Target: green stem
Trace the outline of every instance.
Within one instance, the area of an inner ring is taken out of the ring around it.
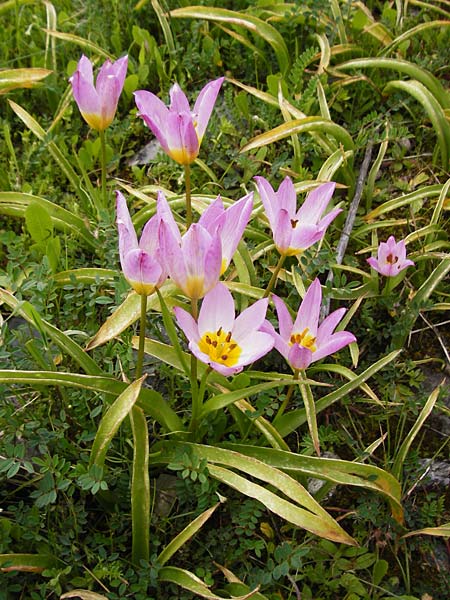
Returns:
[[[295,386],[294,385],[290,385],[286,394],[286,396],[280,407],[274,420],[274,423],[283,415],[289,403],[293,393]],[[293,380],[298,380],[299,376],[299,370],[295,368],[293,375]]]
[[[105,209],[108,205],[107,201],[106,182],[106,139],[105,130],[100,131],[101,153],[101,188],[102,204]]]
[[[284,263],[286,256],[287,255],[280,255],[279,261],[278,262],[274,270],[271,278],[263,296],[264,298],[268,297],[274,288],[280,271]]]
[[[320,446],[316,414],[316,409],[314,399],[311,388],[307,380],[306,373],[304,369],[300,370],[296,370],[297,378],[302,381],[300,388],[305,408],[308,426],[315,450],[318,456],[320,456]]]
[[[194,354],[191,353],[191,364],[190,375],[192,399],[192,412],[191,421],[189,429],[194,434],[197,428],[201,409],[198,384],[198,368],[197,359]],[[191,299],[191,314],[196,321],[198,317],[198,299]]]
[[[147,424],[145,414],[141,408],[134,406],[130,413],[134,445],[133,458],[131,490],[132,541],[132,562],[138,566],[142,560],[148,563],[149,557],[150,504],[149,461],[149,440]],[[137,380],[142,376],[145,340],[147,303],[147,296],[143,294],[141,298],[141,309],[138,353],[135,376]]]
[[[147,306],[147,296],[142,293],[141,298],[140,328],[139,335],[139,343],[137,360],[135,374],[135,379],[139,379],[142,375],[143,367],[144,354],[145,342],[146,320]]]
[[[192,217],[191,193],[191,181],[190,164],[186,164],[188,165],[184,165],[185,179],[186,195],[185,193],[186,211],[186,229],[189,229],[192,223],[193,218]]]
[[[134,406],[130,413],[130,417],[132,428],[134,448],[132,473],[131,494],[132,538],[132,560],[134,564],[138,566],[142,560],[148,563],[149,557],[150,504],[150,493],[149,470],[148,460],[149,458],[149,441],[147,424],[144,412],[141,408]]]

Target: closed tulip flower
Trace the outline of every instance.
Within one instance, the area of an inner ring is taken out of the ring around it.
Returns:
[[[218,94],[224,78],[223,77],[208,83],[200,92],[192,111],[191,111],[188,99],[178,84],[173,85],[170,91],[170,106],[168,107],[153,93],[142,90],[134,92],[136,104],[139,110],[139,114],[158,140],[165,152],[174,160],[180,164],[185,165],[191,164],[196,158]]]
[[[125,198],[121,192],[116,191],[117,222],[119,237],[119,252],[122,269],[125,277],[134,290],[141,295],[151,295],[156,288],[161,286],[167,278],[167,272],[162,259],[159,243],[159,232],[162,221],[173,219],[170,209],[163,194],[159,194],[157,212],[147,223],[144,227],[139,241],[129,213]]]
[[[108,59],[101,67],[94,86],[93,66],[91,62],[84,54],[78,63],[77,69],[69,80],[72,86],[73,95],[83,117],[90,127],[98,131],[104,131],[110,124],[114,118],[117,108],[118,101],[124,85],[128,63],[128,56],[123,57],[112,63]]]

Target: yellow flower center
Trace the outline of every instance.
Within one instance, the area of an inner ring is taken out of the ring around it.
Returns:
[[[316,341],[316,337],[311,334],[307,326],[301,333],[292,333],[290,337],[290,341],[289,342],[291,346],[297,344],[309,349],[311,352],[315,352],[317,350]]]
[[[199,348],[203,353],[207,355],[215,362],[229,367],[233,366],[237,363],[242,350],[240,346],[233,340],[231,332],[225,333],[221,327],[215,332],[207,332],[204,334],[199,342]]]

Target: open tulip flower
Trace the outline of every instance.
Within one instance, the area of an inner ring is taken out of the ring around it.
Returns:
[[[253,204],[253,193],[249,193],[225,210],[220,196],[204,211],[199,220],[199,224],[203,226],[211,235],[218,233],[221,239],[222,251],[222,257],[221,274],[223,274],[228,267],[235,252],[251,215]]]
[[[409,266],[413,266],[415,264],[412,260],[406,259],[406,247],[404,239],[396,243],[394,236],[390,236],[386,242],[379,243],[377,258],[371,257],[367,259],[367,263],[379,273],[388,277],[394,277]]]
[[[98,131],[104,131],[111,123],[115,115],[119,98],[122,91],[126,75],[128,63],[128,56],[123,57],[112,63],[108,59],[101,67],[94,86],[93,67],[91,62],[84,54],[78,63],[77,69],[69,80],[71,84],[75,100],[85,121],[94,129]]]
[[[185,165],[191,164],[196,158],[218,94],[224,78],[223,77],[208,83],[201,91],[191,112],[187,97],[181,89],[178,84],[173,85],[170,91],[170,106],[168,107],[153,93],[142,90],[134,92],[135,100],[139,114],[158,140],[165,152],[174,160],[180,164]]]
[[[189,298],[196,300],[200,299],[216,285],[220,276],[222,261],[221,239],[217,232],[212,235],[199,223],[193,224],[182,238],[178,229],[163,221],[160,230],[160,246],[164,256],[165,265],[172,280]]]
[[[274,337],[275,347],[295,370],[305,369],[313,362],[318,360],[337,351],[356,340],[352,333],[345,331],[333,332],[347,310],[344,308],[338,309],[325,318],[321,325],[318,324],[322,297],[321,286],[319,280],[315,279],[308,289],[300,306],[294,323],[284,302],[277,296],[272,296],[276,309],[279,322],[279,334],[270,322],[266,321],[263,330],[269,333]]]
[[[284,256],[295,256],[318,241],[323,237],[328,226],[341,211],[341,209],[335,209],[323,216],[335,188],[335,183],[331,182],[322,184],[309,193],[301,208],[297,210],[296,190],[289,176],[285,178],[276,193],[265,177],[255,177],[259,193],[272,230],[275,245],[280,254]]]
[[[166,200],[162,192],[158,196],[158,204],[157,213],[148,221],[143,230],[139,242],[129,213],[125,198],[120,191],[116,191],[117,221],[119,237],[119,252],[122,270],[126,279],[137,293],[141,295],[149,295],[167,279],[167,273],[159,246],[159,229],[163,220],[173,218]]]
[[[234,299],[225,284],[219,283],[204,297],[197,321],[186,311],[179,307],[174,307],[177,323],[188,338],[190,351],[201,361],[225,376],[233,375],[241,371],[243,367],[260,358],[271,350],[274,344],[274,339],[270,334],[260,331],[266,315],[268,300],[264,299],[259,300],[250,307],[246,309],[235,319]]]

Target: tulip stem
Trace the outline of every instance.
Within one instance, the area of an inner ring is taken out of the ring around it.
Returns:
[[[142,409],[135,405],[130,412],[130,416],[133,438],[133,456],[131,490],[132,543],[132,562],[138,566],[142,560],[148,562],[149,558],[150,503],[150,489],[148,460],[149,456],[149,439],[146,418]],[[136,380],[142,377],[146,326],[147,295],[141,294],[141,309],[138,353],[135,376]]]
[[[145,340],[146,322],[147,304],[147,295],[141,293],[141,306],[140,321],[139,342],[138,353],[135,374],[135,379],[139,379],[142,375],[143,367],[144,354]]]
[[[192,217],[191,193],[191,181],[190,164],[186,164],[188,165],[184,165],[185,179],[185,186],[186,192],[185,196],[186,208],[186,229],[189,229],[192,223],[193,218]]]
[[[306,416],[309,430],[312,440],[314,448],[318,456],[320,456],[320,445],[318,431],[315,403],[311,388],[307,380],[305,369],[297,370],[298,377],[301,381],[300,388],[305,408]]]
[[[278,262],[272,274],[272,276],[267,287],[263,296],[264,298],[269,297],[270,294],[274,288],[276,284],[279,273],[284,263],[286,256],[287,255],[280,255],[279,261]]]
[[[190,429],[191,433],[195,433],[198,423],[201,408],[200,404],[201,400],[199,395],[198,380],[198,370],[197,359],[194,354],[191,353],[191,366],[190,375],[192,398],[192,411]],[[196,321],[198,317],[198,299],[191,299],[191,314]]]
[[[105,209],[107,206],[106,177],[106,137],[105,132],[106,131],[102,130],[98,133],[100,134],[101,150],[101,188],[102,204]]]
[[[278,411],[274,420],[274,423],[283,415],[289,403],[293,393],[295,386],[294,385],[290,385],[287,391],[285,398],[282,403]],[[299,370],[295,368],[293,375],[293,379],[294,381],[299,379]]]

